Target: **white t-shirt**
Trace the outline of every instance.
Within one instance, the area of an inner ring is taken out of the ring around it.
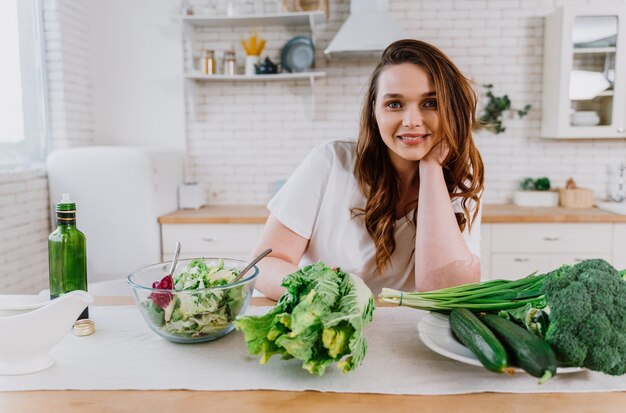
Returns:
[[[360,276],[376,295],[385,287],[408,291],[415,289],[414,268],[415,227],[404,217],[395,221],[395,237],[396,247],[385,274],[377,274],[375,262],[375,245],[366,228],[361,216],[353,216],[351,208],[364,208],[366,199],[359,187],[354,174],[356,155],[356,141],[330,141],[312,150],[284,185],[269,202],[267,207],[282,224],[300,236],[311,240],[300,262],[300,266],[322,261],[327,265],[340,267],[344,271]],[[469,233],[467,224],[463,236],[472,254],[480,256],[480,211]],[[460,198],[455,198],[452,205],[455,212],[462,212]]]

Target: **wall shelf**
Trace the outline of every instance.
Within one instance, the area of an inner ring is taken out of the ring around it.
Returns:
[[[189,42],[189,50],[193,49],[193,44],[196,40],[196,29],[200,28],[251,27],[266,25],[308,25],[311,33],[311,38],[315,46],[316,30],[316,25],[325,20],[325,13],[320,11],[312,12],[299,12],[268,14],[225,16],[205,16],[201,15],[181,16],[173,17],[182,23],[184,41]],[[207,75],[197,72],[189,72],[184,75],[187,90],[191,97],[191,115],[193,119],[197,119],[197,106],[199,90],[198,82],[230,82],[287,81],[308,79],[311,87],[310,108],[311,118],[315,111],[315,79],[327,76],[325,71],[310,71],[294,73],[283,73],[267,75],[225,75],[221,74]],[[193,62],[189,61],[188,66],[193,68]]]
[[[265,25],[308,25],[311,32],[311,36],[314,46],[316,43],[316,25],[324,21],[326,15],[321,11],[316,11],[312,12],[298,12],[252,15],[220,16],[202,16],[202,15],[178,16],[174,17],[183,23],[183,29],[185,37],[191,41],[195,40],[195,28],[212,27],[210,28],[231,27],[251,27]]]
[[[573,53],[576,54],[585,54],[606,53],[614,53],[618,50],[617,49],[616,47],[600,47],[596,48],[573,48]]]
[[[325,17],[323,11],[317,11],[313,12],[300,12],[251,15],[223,16],[204,16],[200,15],[182,16],[177,16],[178,19],[195,27],[212,27],[255,26],[267,24],[280,25],[296,25],[321,23]]]
[[[300,72],[296,73],[285,73],[261,75],[236,75],[232,76],[219,74],[213,75],[207,75],[200,73],[189,73],[185,75],[185,78],[201,81],[276,81],[287,80],[310,79],[326,76],[326,72]]]

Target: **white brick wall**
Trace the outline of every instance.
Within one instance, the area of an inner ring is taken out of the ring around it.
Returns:
[[[88,30],[85,24],[88,10],[88,2],[78,2],[70,0],[43,0],[44,30],[48,84],[50,131],[51,150],[68,147],[93,144],[92,95],[90,74]],[[47,238],[51,230],[49,220],[49,201],[46,171],[42,165],[0,173],[0,279],[0,293],[36,293],[48,287],[48,271]]]
[[[486,167],[485,202],[500,203],[509,201],[518,181],[525,176],[549,176],[556,186],[563,185],[568,177],[573,176],[579,185],[595,189],[597,197],[604,197],[613,186],[616,164],[626,160],[626,140],[557,141],[540,139],[542,65],[544,17],[559,5],[574,3],[568,0],[431,0],[409,1],[390,0],[390,11],[403,25],[409,36],[430,42],[442,48],[476,84],[479,94],[483,83],[492,83],[496,94],[508,94],[517,108],[529,103],[534,107],[524,120],[506,119],[504,134],[480,133],[477,139]],[[206,183],[209,188],[209,202],[216,204],[241,203],[263,203],[268,201],[273,181],[287,178],[312,147],[328,139],[356,137],[361,99],[369,76],[376,63],[376,58],[340,57],[327,61],[322,53],[348,14],[349,0],[331,0],[331,15],[329,20],[318,27],[316,70],[326,70],[327,77],[316,80],[316,111],[314,119],[309,116],[309,81],[267,82],[199,82],[198,118],[194,120],[188,114],[188,179]],[[229,29],[199,29],[191,53],[199,55],[202,48],[219,49],[234,47],[243,61],[243,55],[239,41],[253,31],[242,27]],[[307,27],[266,26],[257,28],[259,35],[268,40],[265,54],[275,61],[279,60],[279,50],[288,39],[299,34],[307,34]],[[575,3],[592,6],[626,4],[624,0],[582,0]],[[199,0],[193,4],[199,6],[208,4]]]
[[[30,292],[35,293],[47,287],[47,279],[48,267],[47,261],[48,213],[48,203],[47,182],[45,170],[39,166],[0,174],[0,266],[2,270],[0,274],[0,294]]]
[[[50,118],[51,150],[70,147],[92,145],[94,140],[91,68],[91,56],[88,23],[89,2],[66,0],[43,0],[44,8],[44,32],[48,78],[49,114]]]

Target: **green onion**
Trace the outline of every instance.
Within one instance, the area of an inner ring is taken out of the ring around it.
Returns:
[[[447,313],[456,308],[467,308],[475,312],[492,310],[511,309],[523,306],[527,304],[539,304],[543,301],[542,286],[546,274],[538,275],[532,273],[526,277],[516,280],[504,280],[500,279],[456,286],[428,292],[404,292],[384,287],[379,297],[382,301],[423,310]]]

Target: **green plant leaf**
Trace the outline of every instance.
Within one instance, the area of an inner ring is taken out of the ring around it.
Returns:
[[[506,129],[503,125],[503,114],[508,111],[512,111],[512,103],[508,95],[497,96],[492,93],[493,84],[483,84],[488,101],[479,117],[480,123],[497,134],[504,132]],[[520,119],[527,115],[531,108],[531,104],[526,104],[523,109],[515,110]]]

